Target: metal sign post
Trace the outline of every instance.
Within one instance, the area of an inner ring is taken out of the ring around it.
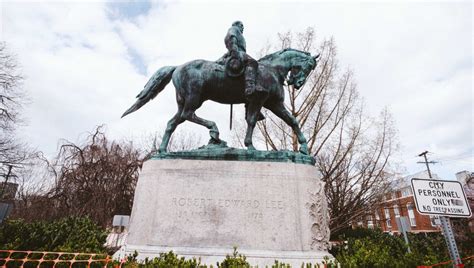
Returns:
[[[411,231],[411,226],[410,226],[408,218],[404,216],[400,217],[396,217],[396,223],[398,227],[398,230],[403,234],[405,241],[407,245],[407,249],[409,253],[411,253],[411,249],[410,247],[408,238],[407,233]]]
[[[462,264],[460,256],[458,250],[454,235],[450,221],[449,217],[444,216],[440,216],[441,225],[442,227],[446,242],[448,246],[449,253],[453,262],[455,266]]]

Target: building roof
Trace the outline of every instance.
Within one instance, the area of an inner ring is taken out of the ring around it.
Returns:
[[[392,189],[394,191],[402,189],[411,186],[411,179],[414,178],[425,179],[429,179],[429,175],[427,171],[425,170],[426,171],[422,171],[409,175],[405,176],[401,176],[393,180],[390,185]],[[432,173],[433,180],[434,179],[440,180],[439,176],[436,174]]]

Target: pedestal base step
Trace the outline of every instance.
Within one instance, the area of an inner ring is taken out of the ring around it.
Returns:
[[[150,246],[142,246],[126,245],[119,250],[113,257],[117,259],[122,259],[129,255],[132,255],[135,251],[139,253],[137,259],[142,262],[146,257],[150,260],[159,256],[160,253],[166,253],[172,251],[177,255],[189,259],[193,258],[200,259],[202,264],[211,265],[215,267],[217,262],[221,263],[227,255],[232,255],[234,249],[230,248],[208,248],[186,247],[172,247]],[[239,253],[245,256],[249,264],[253,266],[263,267],[267,266],[271,267],[277,259],[280,263],[290,264],[293,267],[301,267],[302,263],[322,264],[325,257],[333,260],[334,258],[326,252],[322,251],[275,251],[259,250],[237,249]]]

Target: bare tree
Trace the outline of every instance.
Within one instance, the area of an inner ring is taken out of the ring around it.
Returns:
[[[129,215],[131,211],[135,187],[143,157],[131,142],[127,143],[118,143],[107,139],[102,129],[98,127],[87,139],[83,144],[78,145],[68,141],[64,141],[55,160],[51,163],[46,163],[49,170],[49,176],[53,178],[52,186],[46,192],[34,193],[24,196],[23,200],[15,210],[14,216],[31,220],[60,218],[66,216],[87,216],[102,226],[110,225],[113,215],[118,214]]]
[[[396,135],[389,112],[385,110],[379,118],[371,118],[365,114],[362,102],[351,70],[341,71],[338,66],[336,45],[333,38],[327,39],[316,45],[315,30],[309,27],[306,31],[294,34],[289,32],[278,35],[278,41],[274,49],[292,47],[315,54],[320,53],[319,63],[304,87],[298,90],[291,86],[286,86],[286,107],[299,121],[302,131],[308,139],[309,151],[315,158],[324,182],[331,215],[331,228],[333,232],[345,227],[363,212],[386,190],[390,157],[397,146],[395,139]],[[268,111],[263,111],[267,119],[258,123],[259,132],[255,138],[263,143],[267,150],[280,150],[284,149],[298,151],[298,140],[291,128]],[[236,138],[237,142],[242,140],[238,132]],[[262,49],[263,53],[271,50],[267,48]]]
[[[17,128],[22,124],[21,111],[26,102],[23,88],[21,86],[23,78],[20,74],[18,65],[15,58],[7,49],[6,44],[0,42],[0,179],[0,201],[7,202],[11,202],[16,191],[17,183],[23,178],[22,175],[26,166],[35,158],[36,153],[20,140],[17,134]]]
[[[14,204],[15,204],[11,217],[14,218],[22,218],[28,221],[47,219],[57,213],[52,210],[52,201],[47,192],[54,186],[55,178],[52,176],[56,173],[52,173],[51,164],[47,158],[42,155],[42,153],[37,153],[31,158],[27,162],[19,171],[15,181],[18,185],[18,191],[16,195]]]
[[[23,92],[20,86],[23,79],[19,72],[16,60],[7,50],[5,43],[0,43],[0,86],[1,84],[0,93],[0,129],[4,130],[13,130],[19,122],[19,113],[23,104]]]
[[[0,176],[6,177],[8,173],[10,178],[16,176],[17,168],[22,167],[23,163],[29,157],[29,152],[25,144],[19,141],[15,134],[16,129],[21,122],[20,112],[25,102],[24,92],[21,87],[22,77],[20,74],[15,57],[10,54],[6,47],[5,43],[0,43]]]
[[[326,149],[316,156],[318,167],[326,184],[325,188],[331,214],[331,230],[337,231],[348,226],[348,224],[356,218],[368,214],[372,214],[372,208],[376,207],[385,192],[389,190],[389,181],[392,177],[392,174],[389,163],[390,159],[397,147],[395,139],[395,132],[392,121],[388,112],[385,109],[377,120],[370,120],[371,124],[369,129],[362,131],[358,138],[348,145],[341,146],[342,150],[339,149],[339,142],[336,148]]]

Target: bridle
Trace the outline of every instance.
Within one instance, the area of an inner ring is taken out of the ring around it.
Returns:
[[[316,67],[317,63],[315,63],[315,64],[312,68],[310,72],[305,76],[305,79],[303,83],[297,90],[300,90],[298,89],[303,88],[306,83],[308,79],[314,71]],[[287,86],[293,85],[294,87],[294,78],[295,76],[290,73],[290,77],[287,79],[285,79]],[[301,71],[297,73],[299,73],[303,71],[302,69]]]

